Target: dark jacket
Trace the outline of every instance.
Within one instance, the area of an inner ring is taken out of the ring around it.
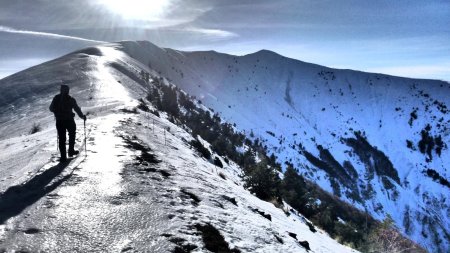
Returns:
[[[67,95],[57,94],[53,99],[51,104],[49,108],[51,112],[53,112],[56,118],[56,120],[69,120],[73,119],[75,115],[72,111],[73,108],[80,118],[83,118],[84,116],[80,108],[77,104],[76,100],[69,95]]]

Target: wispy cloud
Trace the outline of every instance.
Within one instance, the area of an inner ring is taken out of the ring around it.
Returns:
[[[181,30],[189,32],[197,33],[208,36],[209,37],[220,39],[226,39],[236,37],[238,37],[238,34],[229,31],[218,29],[211,29],[203,28],[187,27],[189,28],[184,28]]]
[[[105,41],[95,40],[88,39],[80,37],[72,36],[65,35],[53,33],[43,32],[24,30],[15,29],[13,28],[4,26],[0,26],[0,32],[12,33],[17,34],[22,34],[31,35],[50,38],[57,39],[65,39],[83,41],[87,42],[102,43],[106,43]]]

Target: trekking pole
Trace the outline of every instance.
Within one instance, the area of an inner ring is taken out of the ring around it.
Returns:
[[[86,119],[84,119],[84,140],[85,148],[84,146],[85,150],[85,157],[87,157],[87,143],[86,128]]]

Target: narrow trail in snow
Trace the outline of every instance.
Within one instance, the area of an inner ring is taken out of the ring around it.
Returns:
[[[125,165],[130,163],[136,151],[132,151],[121,136],[128,135],[120,122],[128,115],[116,114],[92,120],[92,133],[88,139],[87,147],[88,157],[72,168],[57,166],[51,167],[31,180],[32,185],[38,183],[39,193],[32,193],[29,201],[23,204],[18,212],[11,215],[5,225],[0,226],[0,249],[11,251],[33,252],[38,251],[82,252],[105,251],[120,251],[126,249],[132,241],[134,248],[138,248],[161,252],[170,247],[163,242],[149,243],[154,240],[167,241],[159,235],[164,232],[164,208],[156,200],[158,195],[148,189],[144,193],[141,184],[148,184],[135,175],[128,175],[124,170]],[[60,180],[52,180],[63,175]]]

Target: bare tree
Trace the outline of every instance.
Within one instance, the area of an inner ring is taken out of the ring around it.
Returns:
[[[369,234],[368,239],[367,252],[372,253],[426,253],[427,251],[422,248],[418,245],[400,234],[395,226],[393,219],[388,215],[382,223],[380,223],[379,227]]]

